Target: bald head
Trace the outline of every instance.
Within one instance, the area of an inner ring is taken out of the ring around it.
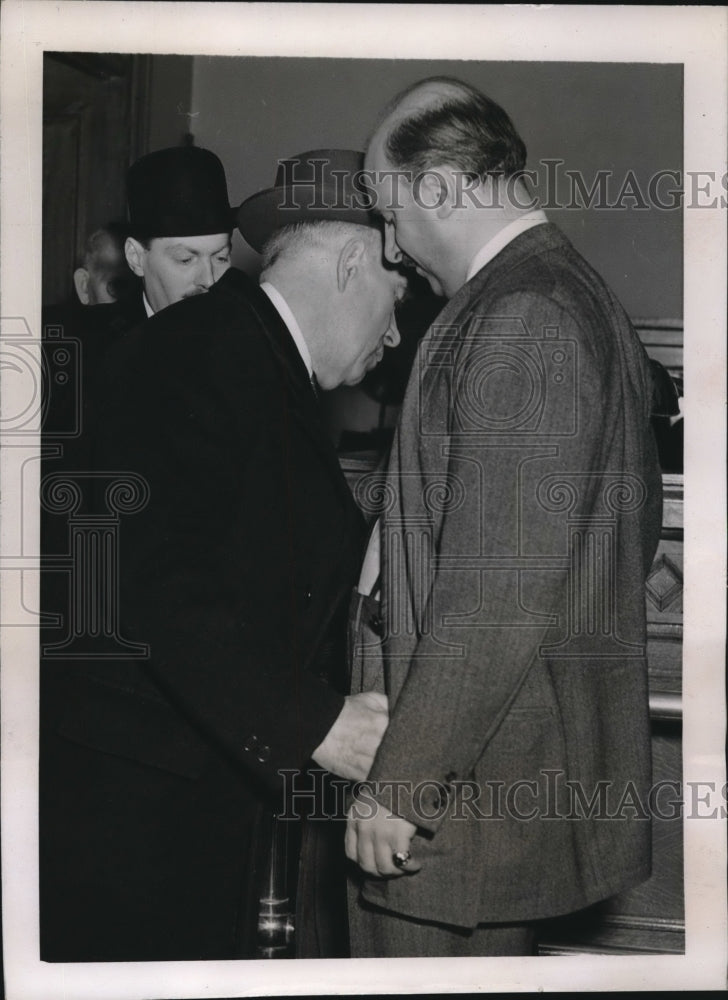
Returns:
[[[398,93],[387,105],[381,117],[382,120],[388,116],[404,117],[409,113],[437,106],[448,100],[456,100],[461,99],[473,92],[469,86],[454,78],[444,77],[431,77],[411,85]]]
[[[508,177],[525,169],[526,148],[509,117],[501,107],[469,84],[448,77],[434,77],[416,83],[397,95],[387,107],[370,143],[370,151],[376,146],[393,168],[410,171],[415,175],[446,164],[484,181],[489,174],[499,174]]]

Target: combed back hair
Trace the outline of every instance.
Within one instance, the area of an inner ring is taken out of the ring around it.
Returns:
[[[265,244],[262,251],[261,277],[277,263],[314,249],[336,248],[340,249],[348,239],[358,235],[366,239],[371,249],[375,247],[381,255],[381,240],[379,231],[376,227],[361,226],[354,223],[322,220],[293,223],[275,231]]]
[[[497,104],[473,87],[456,79],[445,77],[434,77],[411,86],[397,96],[388,107],[390,114],[410,94],[426,84],[447,84],[442,97],[413,112],[394,125],[388,135],[385,146],[387,158],[395,168],[411,171],[413,176],[444,164],[449,164],[474,179],[485,180],[487,175],[502,174],[507,177],[525,169],[526,147],[506,112]]]

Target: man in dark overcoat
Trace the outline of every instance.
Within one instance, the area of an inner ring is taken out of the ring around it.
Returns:
[[[317,172],[315,200],[333,207],[313,222],[304,197],[287,214],[277,211],[287,192],[278,186],[240,206],[240,230],[265,251],[262,286],[231,267],[206,292],[167,306],[121,340],[109,353],[100,388],[90,476],[79,484],[46,483],[49,503],[69,498],[72,536],[84,552],[70,615],[74,632],[62,641],[48,629],[41,672],[40,857],[41,958],[50,961],[221,959],[289,954],[289,926],[295,915],[296,955],[318,957],[346,954],[342,823],[335,824],[335,851],[325,823],[311,824],[299,853],[294,824],[277,831],[271,858],[271,815],[284,811],[285,777],[315,769],[350,780],[365,777],[387,721],[386,698],[374,692],[349,697],[344,635],[346,611],[362,555],[363,524],[322,419],[317,394],[338,384],[356,384],[399,339],[393,311],[405,280],[383,262],[381,233],[364,207],[340,200],[341,171],[351,173],[362,157],[345,151],[326,151],[338,178]],[[82,515],[73,507],[74,489],[90,491]],[[271,877],[289,893],[268,904]],[[159,222],[149,201],[150,230]]]
[[[108,351],[137,325],[174,302],[206,292],[230,265],[232,219],[223,164],[212,151],[195,147],[173,147],[146,154],[130,166],[126,178],[127,223],[112,225],[91,235],[83,265],[73,273],[79,301],[66,306],[48,306],[43,309],[44,401],[43,435],[46,448],[43,473],[88,469],[91,431],[97,420],[97,382]],[[43,548],[44,554],[56,553],[65,540],[63,522],[45,510]],[[112,242],[114,256],[105,244]]]

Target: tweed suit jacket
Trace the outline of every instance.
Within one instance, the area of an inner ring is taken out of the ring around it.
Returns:
[[[364,879],[366,899],[395,912],[458,925],[543,918],[576,910],[647,878],[650,872],[650,826],[647,815],[625,809],[625,796],[647,801],[650,767],[643,584],[657,544],[661,518],[661,481],[650,424],[650,384],[646,356],[619,302],[555,226],[543,224],[517,237],[454,296],[423,339],[404,400],[387,470],[382,535],[383,644],[362,649],[364,686],[370,685],[383,665],[382,683],[390,698],[390,723],[369,776],[378,799],[419,826],[411,848],[423,867],[419,873],[395,879]]]
[[[117,646],[109,658],[47,659],[41,665],[41,945],[44,960],[156,960],[254,957],[258,886],[266,855],[264,815],[283,804],[281,768],[304,769],[343,707],[348,685],[345,654],[346,604],[360,564],[363,522],[338,463],[302,360],[281,318],[256,283],[231,268],[208,293],[171,306],[125,336],[109,355],[100,385],[92,447],[91,516],[107,514],[109,480],[131,473],[146,484],[147,496],[137,509],[121,517],[114,569],[118,575]]]

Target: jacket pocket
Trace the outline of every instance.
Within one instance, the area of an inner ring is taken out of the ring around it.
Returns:
[[[204,769],[211,750],[194,732],[186,721],[164,702],[146,699],[132,692],[93,681],[81,685],[73,704],[63,715],[57,729],[59,735],[71,741],[101,752],[124,758],[192,779],[198,778]]]

